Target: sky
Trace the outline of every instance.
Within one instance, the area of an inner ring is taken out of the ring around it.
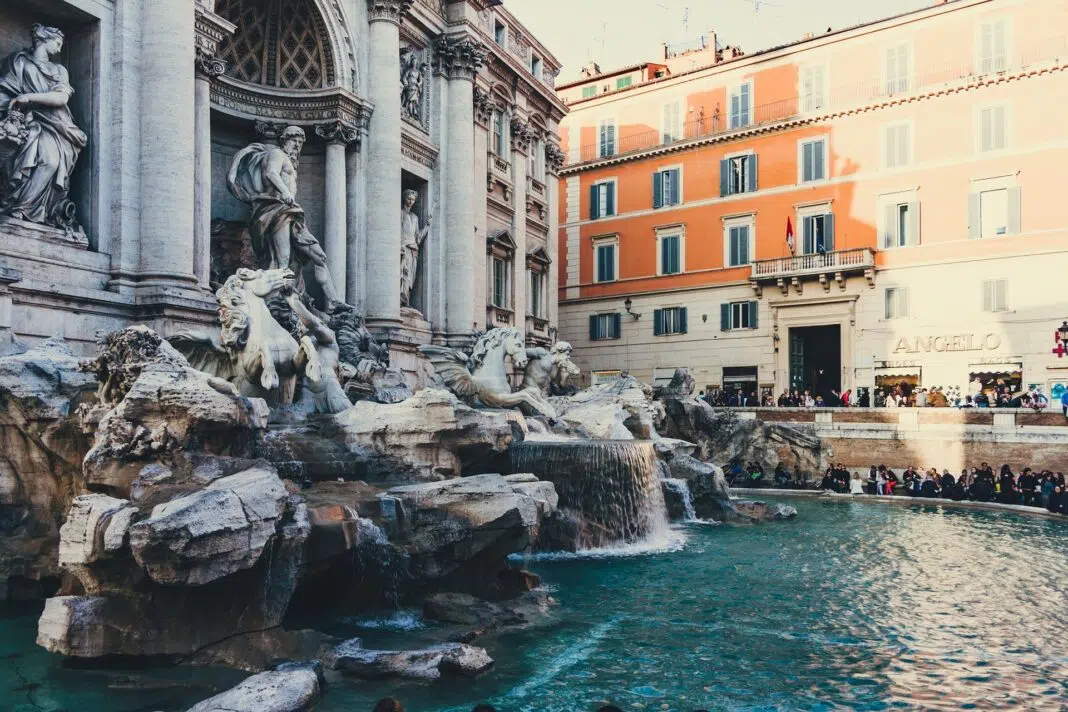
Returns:
[[[695,40],[710,28],[714,29],[721,45],[739,45],[748,53],[800,39],[807,32],[825,32],[828,27],[836,29],[889,16],[935,4],[938,0],[504,0],[504,5],[564,64],[558,83],[577,77],[580,68],[593,58],[605,70],[659,58],[662,43]]]

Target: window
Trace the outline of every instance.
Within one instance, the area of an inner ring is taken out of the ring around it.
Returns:
[[[757,190],[757,157],[754,153],[722,159],[720,167],[720,196],[725,196],[755,191]]]
[[[590,85],[582,88],[582,99],[590,98],[596,96],[597,90],[596,85]]]
[[[617,313],[610,313],[608,314],[594,314],[589,316],[589,332],[590,340],[594,341],[598,340],[617,339],[621,338],[621,315]]]
[[[801,75],[801,81],[800,92],[803,111],[810,112],[826,108],[825,85],[825,66],[812,66],[803,68]]]
[[[545,286],[545,273],[534,269],[528,269],[529,295],[528,311],[531,316],[542,318],[546,313],[544,301]]]
[[[494,39],[497,44],[501,46],[505,46],[507,34],[506,25],[498,20],[499,21],[495,21],[494,30]]]
[[[594,247],[595,281],[599,283],[615,281],[617,277],[617,266],[618,262],[617,253],[618,242],[614,239],[607,241],[595,242]]]
[[[672,307],[654,310],[654,335],[660,335],[683,334],[687,333],[687,307]]]
[[[663,143],[671,143],[682,138],[681,111],[680,102],[672,102],[663,105],[661,136]]]
[[[911,60],[908,44],[901,44],[886,49],[885,78],[885,86],[886,94],[893,95],[909,91],[909,79],[911,72]]]
[[[615,181],[606,181],[593,184],[590,189],[590,219],[595,219],[613,216],[616,214],[615,200]]]
[[[753,250],[755,221],[753,215],[724,219],[724,265],[728,267],[742,266],[751,263]]]
[[[742,329],[756,329],[758,325],[758,301],[746,301],[742,302],[721,303],[721,330],[726,331]]]
[[[606,157],[615,155],[616,151],[616,126],[614,120],[602,120],[599,126],[599,157]]]
[[[1008,283],[1006,279],[996,279],[982,281],[982,312],[1003,312],[1008,311],[1007,296],[1007,291]]]
[[[1006,38],[1006,24],[1004,20],[1000,20],[981,24],[978,32],[976,54],[976,71],[981,74],[1006,71],[1008,65],[1008,56]]]
[[[677,168],[658,170],[653,176],[653,209],[671,205],[678,205],[681,201],[681,170]]]
[[[801,213],[799,219],[801,227],[801,242],[802,254],[819,254],[834,251],[834,215],[829,212],[811,212],[805,211],[809,214]]]
[[[897,123],[885,127],[883,139],[884,147],[884,168],[891,169],[906,166],[911,163],[911,126],[907,123]]]
[[[507,133],[505,129],[505,116],[503,112],[496,111],[493,113],[492,126],[492,143],[492,149],[495,155],[503,158],[507,156]]]
[[[885,316],[886,320],[907,318],[909,314],[909,308],[908,289],[900,287],[893,287],[885,289]]]
[[[730,95],[730,129],[739,128],[749,126],[751,121],[752,99],[752,82],[746,82],[733,90]]]
[[[658,275],[669,275],[680,274],[683,270],[683,238],[681,232],[672,232],[664,234],[658,234]]]
[[[508,308],[508,262],[502,258],[494,257],[492,262],[493,282],[493,306],[500,308]]]
[[[822,138],[803,141],[799,143],[800,163],[799,180],[802,183],[827,179],[827,140]]]
[[[534,55],[532,55],[531,60],[531,72],[535,78],[541,79],[541,70],[542,64],[541,59]]]
[[[884,204],[882,232],[882,245],[884,249],[909,246],[919,244],[919,202],[892,200]]]
[[[978,112],[977,143],[979,152],[999,151],[1007,148],[1007,113],[1005,105],[982,107]]]
[[[632,85],[632,76],[625,76],[623,77],[619,77],[616,81],[616,89],[622,89],[628,87]]]

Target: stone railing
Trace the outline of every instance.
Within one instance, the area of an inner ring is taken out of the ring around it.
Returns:
[[[543,200],[545,199],[545,184],[529,175],[528,175],[527,180],[528,192],[539,197]]]
[[[1057,409],[1049,408],[1043,410],[1004,408],[851,408],[822,408],[714,408],[718,413],[730,413],[739,420],[758,420],[762,422],[797,423],[815,423],[826,426],[897,426],[911,429],[942,426],[988,426],[1000,430],[1037,427],[1054,428],[1068,436],[1068,422]]]
[[[805,254],[752,262],[751,280],[771,280],[841,271],[862,271],[874,267],[874,250],[867,248],[852,249],[828,252],[821,254]]]

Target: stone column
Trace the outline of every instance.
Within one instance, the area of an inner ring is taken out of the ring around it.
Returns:
[[[546,140],[545,148],[547,220],[548,230],[548,242],[547,249],[551,260],[546,287],[548,308],[547,316],[551,327],[559,328],[559,242],[560,238],[559,221],[559,193],[562,187],[559,175],[565,156],[558,146]]]
[[[342,295],[347,296],[347,182],[346,145],[357,138],[358,132],[356,128],[341,121],[336,121],[315,127],[316,134],[326,140],[325,193],[324,248],[332,281]]]
[[[526,223],[528,184],[528,166],[530,145],[535,136],[530,127],[519,118],[514,117],[511,122],[512,148],[512,171],[514,183],[513,202],[513,238],[516,244],[516,252],[513,258],[513,296],[512,307],[514,314],[514,326],[525,334],[528,307],[527,302],[529,288],[526,269],[527,241]]]
[[[448,143],[444,173],[446,190],[445,219],[446,301],[446,338],[451,344],[462,345],[469,341],[475,319],[474,312],[473,289],[475,262],[473,251],[475,222],[474,192],[476,184],[481,186],[481,180],[471,175],[475,163],[474,146],[474,75],[483,64],[487,51],[481,44],[467,36],[441,37],[437,45],[438,69],[448,78],[449,86],[446,113],[446,139]]]
[[[19,271],[0,263],[0,350],[5,344],[4,340],[12,335],[13,319],[13,309],[10,285],[20,281],[22,276]]]
[[[401,124],[401,101],[399,24],[414,0],[367,0],[369,12],[369,66],[373,67],[369,81],[368,98],[374,106],[374,114],[369,124],[367,146],[369,178],[367,188],[366,291],[366,316],[369,325],[387,330],[400,324]]]
[[[201,287],[208,289],[210,278],[211,205],[212,201],[211,123],[211,82],[225,72],[226,64],[216,56],[217,44],[235,30],[236,26],[214,13],[199,0],[195,9],[195,73],[194,96],[194,137],[195,145],[194,168],[194,211],[193,262],[194,274]]]
[[[476,329],[483,330],[488,329],[487,314],[489,279],[489,258],[486,251],[486,242],[489,232],[487,212],[476,208],[476,232],[473,242],[474,258],[475,262],[473,290],[474,320]],[[481,180],[489,176],[489,135],[493,114],[496,104],[490,96],[476,85],[474,91],[474,106],[475,130],[474,145],[475,159],[474,178],[476,185],[481,186]],[[485,201],[486,197],[478,187],[475,192],[476,207],[479,200]]]

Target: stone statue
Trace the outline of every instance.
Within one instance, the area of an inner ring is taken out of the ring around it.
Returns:
[[[538,387],[527,387],[513,393],[504,361],[510,357],[516,368],[525,369],[528,363],[527,352],[522,334],[515,328],[492,328],[477,341],[470,357],[454,349],[433,345],[420,346],[420,351],[427,356],[447,388],[463,401],[495,408],[522,408],[530,413],[555,418],[557,413]]]
[[[70,179],[81,150],[88,144],[87,136],[75,123],[68,104],[73,91],[66,68],[50,59],[62,50],[64,35],[58,28],[34,24],[32,48],[17,51],[0,63],[0,113],[3,117],[3,138],[17,145],[9,160],[6,188],[0,189],[0,213],[16,218],[63,229],[68,233],[81,232],[76,221],[74,203],[68,199]]]
[[[573,349],[568,342],[559,341],[550,348],[529,348],[525,351],[529,359],[525,370],[522,389],[536,389],[544,395],[562,395],[568,390],[570,377],[581,375],[580,369],[569,359]]]
[[[423,68],[419,52],[410,49],[402,60],[401,75],[401,82],[402,86],[401,97],[402,106],[407,116],[414,121],[422,123],[423,113],[422,109],[423,101],[423,85],[424,79]]]
[[[302,376],[314,386],[323,379],[323,368],[316,344],[307,334],[296,339],[291,332],[303,333],[305,329],[281,324],[272,313],[270,302],[288,297],[295,288],[295,276],[289,269],[255,270],[242,268],[229,278],[217,292],[221,329],[217,336],[201,332],[181,332],[169,339],[172,345],[186,357],[194,368],[234,383],[243,396],[264,398],[270,405],[289,405],[293,403],[298,378]]]
[[[340,413],[352,406],[351,402],[343,389],[339,380],[340,366],[340,351],[338,341],[333,331],[304,304],[299,294],[294,291],[287,295],[285,302],[301,324],[301,330],[314,342],[321,369],[321,378],[317,381],[306,379],[301,394],[301,400],[310,412],[328,414]]]
[[[322,291],[325,302],[324,310],[329,313],[346,306],[336,291],[328,267],[325,253],[317,240],[306,227],[304,210],[296,200],[297,165],[305,139],[304,130],[291,125],[279,135],[280,146],[254,142],[234,155],[227,178],[228,187],[235,197],[251,206],[250,236],[254,250],[263,265],[271,270],[290,269],[297,275],[297,290],[303,292],[302,269],[308,262],[312,265],[314,278]]]
[[[426,226],[420,227],[418,215],[412,212],[419,194],[414,190],[409,189],[404,191],[403,197],[401,231],[401,286],[400,290],[402,306],[409,306],[411,292],[413,287],[416,274],[421,246],[428,233],[433,214],[429,214]]]

